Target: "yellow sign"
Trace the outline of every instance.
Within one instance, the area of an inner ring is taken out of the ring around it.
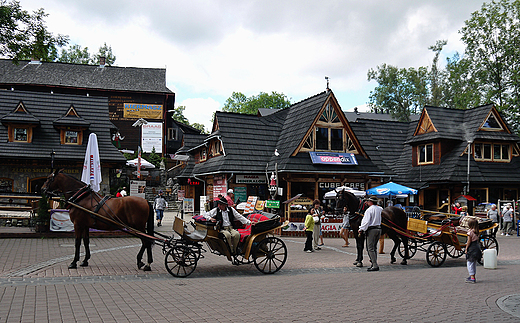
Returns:
[[[158,119],[162,119],[163,111],[163,106],[161,105],[146,104],[130,103],[124,103],[124,111],[123,118],[139,118]]]
[[[258,199],[256,203],[255,210],[256,210],[260,211],[264,209],[265,201],[259,200]]]

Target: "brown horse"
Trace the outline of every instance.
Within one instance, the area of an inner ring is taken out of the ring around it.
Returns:
[[[381,214],[382,218],[382,234],[386,234],[393,240],[394,244],[393,248],[390,254],[392,264],[396,262],[395,253],[400,243],[403,243],[405,251],[405,256],[401,263],[402,265],[406,265],[409,258],[408,241],[408,237],[393,229],[394,228],[400,231],[405,231],[407,227],[407,217],[405,212],[401,208],[391,206],[384,209]],[[357,256],[355,265],[362,267],[364,244],[364,236],[359,235],[359,229],[362,218],[362,214],[365,210],[367,208],[364,202],[353,194],[347,191],[344,191],[344,195],[350,214],[350,225],[354,233],[354,236],[356,240]]]
[[[130,196],[119,198],[104,198],[92,190],[89,186],[77,179],[60,171],[56,170],[48,176],[46,181],[42,188],[44,192],[51,194],[62,193],[67,201],[76,205],[68,204],[69,213],[75,229],[75,256],[68,269],[75,269],[80,258],[80,247],[82,238],[85,249],[85,257],[80,266],[86,267],[90,258],[89,237],[89,228],[104,230],[124,230],[130,233],[136,230],[153,236],[154,232],[153,211],[151,204],[141,197]],[[137,256],[137,267],[146,271],[151,270],[150,265],[153,261],[151,248],[152,244],[151,238],[141,236],[142,246]],[[149,262],[145,265],[141,260],[146,249]],[[102,217],[94,215],[99,213]]]

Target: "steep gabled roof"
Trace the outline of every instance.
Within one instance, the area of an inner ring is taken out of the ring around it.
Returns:
[[[26,61],[20,61],[15,65],[12,60],[6,59],[0,59],[0,84],[5,84],[16,88],[16,84],[25,85],[39,85],[52,86],[64,88],[75,88],[105,90],[162,93],[174,93],[166,87],[166,70],[162,68],[146,68],[124,67],[106,66],[62,63],[52,62],[40,62],[36,64]]]
[[[108,99],[103,97],[88,97],[84,96],[20,91],[0,91],[0,116],[12,111],[20,101],[23,101],[26,107],[40,123],[34,130],[32,143],[14,142],[8,142],[8,127],[0,125],[0,143],[1,159],[25,159],[50,160],[50,151],[55,150],[55,160],[79,161],[83,162],[89,135],[92,131],[97,134],[101,162],[117,162],[124,163],[126,159],[111,142],[110,130],[116,127],[109,121],[108,106]],[[90,125],[89,129],[84,131],[82,145],[61,145],[60,140],[60,131],[54,128],[53,122],[61,117],[69,110],[72,104],[78,113]]]
[[[14,109],[8,113],[0,117],[0,121],[4,124],[12,123],[27,124],[31,124],[36,125],[40,124],[40,120],[33,115],[25,106],[26,105],[21,100]]]
[[[88,122],[78,114],[76,110],[73,105],[71,105],[68,111],[62,116],[53,121],[53,125],[56,126],[72,126],[89,127],[90,123]]]

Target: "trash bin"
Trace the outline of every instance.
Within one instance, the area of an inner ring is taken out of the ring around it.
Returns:
[[[489,269],[496,269],[497,267],[497,250],[495,249],[485,249],[483,253],[483,258],[484,268]]]

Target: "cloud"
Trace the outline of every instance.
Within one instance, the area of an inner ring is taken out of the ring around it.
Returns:
[[[473,12],[479,9],[484,1],[464,0],[456,1],[414,0],[380,1],[287,0],[244,1],[222,0],[176,1],[151,0],[145,2],[133,0],[90,1],[74,0],[47,0],[44,9],[49,15],[47,20],[50,31],[70,35],[71,42],[86,46],[93,52],[106,41],[117,57],[116,66],[167,67],[167,85],[176,92],[176,100],[182,104],[190,99],[208,103],[213,109],[205,117],[207,123],[215,109],[234,91],[250,95],[274,91],[285,93],[294,102],[324,91],[326,84],[324,76],[330,77],[332,89],[345,109],[367,103],[372,83],[367,82],[367,71],[383,63],[404,67],[430,66],[434,53],[427,48],[440,39],[447,39],[448,43],[443,54],[451,56],[455,51],[463,52],[458,31]],[[41,6],[41,0],[21,0],[23,9],[33,10]]]
[[[184,116],[188,119],[190,123],[199,123],[204,125],[207,131],[211,131],[212,127],[211,117],[209,118],[206,116],[212,116],[212,114],[220,108],[220,103],[211,98],[189,98],[191,99],[186,99],[179,103],[178,102],[178,106],[185,106]]]

